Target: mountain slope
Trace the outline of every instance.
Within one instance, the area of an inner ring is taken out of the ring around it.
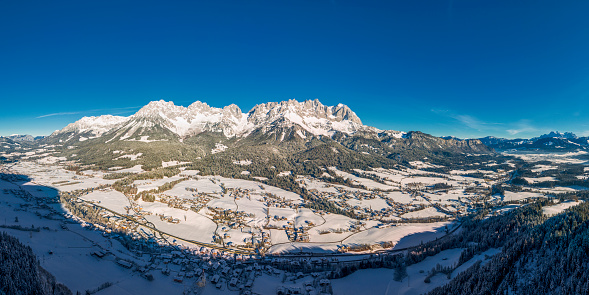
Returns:
[[[39,266],[38,258],[36,257],[31,248],[22,244],[18,239],[1,231],[0,236],[0,294],[55,294],[66,295],[72,293],[66,286],[57,282],[54,276]]]
[[[486,234],[494,247],[501,247],[502,251],[485,263],[478,263],[458,275],[449,283],[430,292],[431,295],[440,294],[589,294],[589,269],[587,265],[589,249],[589,203],[582,203],[550,219],[543,215],[542,208],[533,204],[519,209],[510,214],[495,219],[492,225],[488,226],[481,222],[481,226],[474,230],[481,231],[494,227],[499,228]],[[506,231],[510,232],[511,237],[507,238],[505,242],[498,243],[496,237]],[[483,246],[477,245],[471,250],[464,253],[479,253],[485,250]],[[478,234],[476,244],[482,244],[481,239],[482,234]],[[510,223],[510,227],[496,226]]]
[[[89,117],[85,117],[73,123],[68,124],[67,126],[60,130],[56,131],[49,136],[46,141],[54,143],[61,142],[69,142],[84,141],[88,139],[97,138],[109,131],[116,126],[128,120],[126,117],[106,115],[95,117],[93,116]]]

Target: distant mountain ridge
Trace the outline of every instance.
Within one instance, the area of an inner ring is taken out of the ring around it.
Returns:
[[[29,142],[33,142],[33,141],[45,138],[47,136],[40,136],[24,135],[15,134],[5,137],[16,142],[23,142],[21,141]]]
[[[482,143],[494,149],[501,150],[515,149],[518,150],[538,150],[559,151],[582,150],[589,149],[589,137],[579,137],[571,132],[566,132],[562,133],[557,131],[551,131],[550,133],[541,135],[530,139],[508,139],[489,136],[480,139]]]
[[[551,131],[550,133],[539,136],[538,139],[545,138],[560,138],[573,139],[577,139],[578,137],[574,133],[570,132],[566,132],[562,133],[558,131]]]

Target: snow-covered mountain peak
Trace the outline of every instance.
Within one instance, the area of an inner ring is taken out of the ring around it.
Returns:
[[[242,118],[244,115],[241,110],[237,105],[233,104],[226,106],[223,109],[223,114],[226,116],[232,116],[238,118]]]
[[[348,120],[354,122],[358,124],[362,124],[362,123],[359,117],[347,106],[342,104],[338,104],[338,106],[334,107],[332,107],[332,114],[339,120]]]
[[[152,118],[157,116],[164,117],[174,117],[180,115],[185,112],[185,108],[181,106],[177,106],[171,101],[167,102],[163,100],[153,101],[149,102],[146,106],[142,107],[139,111],[131,116],[134,118],[138,118],[145,117]]]
[[[293,113],[304,118],[307,117],[311,117],[327,119],[331,121],[339,121],[348,120],[362,125],[361,121],[353,111],[348,107],[342,104],[338,104],[337,106],[324,106],[318,99],[301,102],[291,99],[291,100],[280,102],[270,102],[257,105],[249,112],[250,116],[257,118],[270,117],[270,118]]]
[[[574,133],[570,132],[566,132],[562,133],[558,131],[551,131],[550,133],[539,136],[538,138],[559,138],[572,139],[576,139],[578,138]]]
[[[172,102],[161,101],[153,101],[138,111],[132,118],[148,118],[163,121],[161,124],[166,128],[178,135],[183,137],[192,135],[207,131],[218,132],[223,132],[225,136],[231,137],[244,132],[245,120],[244,115],[236,105],[231,105],[222,109],[213,107],[201,101],[196,101],[187,107],[177,106]]]
[[[92,132],[95,136],[99,136],[104,133],[108,131],[115,126],[124,122],[128,120],[128,117],[105,115],[101,116],[96,116],[84,117],[77,121],[69,124],[64,128],[53,133],[54,134],[58,134],[70,132],[82,133],[87,131]]]
[[[199,101],[197,101],[188,106],[188,111],[192,113],[208,113],[212,111],[217,111],[220,109],[209,106],[207,103]]]
[[[302,102],[292,99],[291,100],[279,102],[271,102],[257,105],[248,113],[249,119],[247,120],[257,126],[280,121],[286,121],[300,126],[307,131],[315,135],[331,135],[337,131],[351,134],[364,127],[357,115],[346,106],[342,104],[335,106],[324,106],[318,99],[312,100],[307,100]]]

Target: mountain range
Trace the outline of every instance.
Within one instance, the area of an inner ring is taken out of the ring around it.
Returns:
[[[260,104],[245,113],[235,104],[220,108],[211,107],[205,103],[198,101],[186,107],[177,106],[172,102],[160,101],[152,101],[132,116],[124,117],[107,115],[96,117],[85,117],[52,134],[52,138],[58,138],[63,141],[79,140],[77,141],[106,136],[113,140],[161,140],[163,134],[155,135],[154,129],[163,128],[166,136],[182,139],[197,135],[204,132],[222,133],[226,138],[239,137],[245,137],[257,131],[272,133],[277,127],[288,128],[297,126],[298,136],[304,139],[307,135],[314,136],[331,136],[337,132],[352,134],[362,130],[377,132],[376,128],[364,126],[355,113],[346,106],[341,104],[334,106],[324,106],[317,100],[300,102],[293,100]]]
[[[146,169],[161,167],[163,161],[178,161],[192,163],[202,169],[217,169],[226,170],[235,161],[248,160],[279,169],[290,170],[300,166],[316,172],[330,166],[352,169],[356,167],[380,167],[423,160],[449,162],[454,157],[463,157],[467,155],[485,155],[493,152],[478,139],[461,140],[440,138],[417,131],[406,132],[391,130],[383,130],[363,124],[360,118],[347,105],[325,106],[318,100],[270,102],[257,105],[247,112],[243,112],[238,106],[233,104],[220,108],[212,107],[203,102],[197,101],[186,107],[176,105],[172,102],[160,100],[151,102],[129,117],[107,115],[83,118],[66,126],[47,137],[35,140],[34,143],[53,148],[76,165],[105,169],[112,167],[129,167],[140,164]],[[13,146],[7,142],[19,143],[9,138],[4,138],[4,148]],[[275,172],[259,171],[270,176]],[[232,169],[233,174],[242,170]]]
[[[478,139],[463,140],[455,137],[436,137],[417,131],[406,132],[380,129],[364,125],[359,117],[347,105],[325,106],[318,100],[270,102],[257,105],[247,112],[243,112],[235,103],[221,108],[212,107],[203,102],[197,101],[186,107],[176,105],[172,102],[160,100],[151,102],[129,117],[106,115],[83,118],[66,126],[47,137],[33,137],[29,135],[15,135],[0,138],[5,148],[36,143],[60,147],[73,160],[96,164],[90,159],[117,149],[124,153],[141,153],[144,158],[157,158],[163,161],[178,160],[191,161],[223,152],[233,158],[259,156],[280,157],[314,153],[327,147],[332,151],[342,150],[344,155],[353,154],[355,158],[378,157],[377,162],[428,160],[433,161],[462,154],[487,154],[497,150],[556,150],[565,151],[589,148],[589,137],[579,137],[572,133],[551,132],[532,139],[507,139],[490,136]],[[108,164],[99,156],[101,165]],[[123,161],[112,161],[118,165]]]

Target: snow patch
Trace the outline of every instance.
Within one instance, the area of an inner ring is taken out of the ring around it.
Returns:
[[[233,164],[244,166],[251,165],[252,163],[252,161],[248,160],[242,160],[238,161],[233,161]]]
[[[228,147],[221,143],[216,143],[215,146],[216,147],[212,149],[211,152],[213,154],[219,153],[225,151]]]
[[[551,216],[551,215],[555,215],[561,213],[565,210],[571,207],[581,204],[584,201],[567,201],[555,205],[547,206],[543,207],[543,214]]]

